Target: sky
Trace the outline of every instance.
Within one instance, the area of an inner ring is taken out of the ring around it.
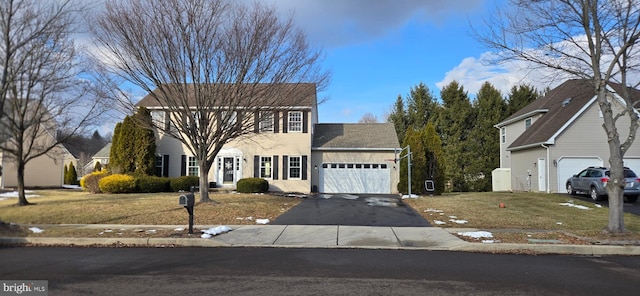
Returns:
[[[451,1],[431,0],[261,0],[273,4],[283,18],[292,16],[296,25],[305,32],[312,45],[321,48],[326,56],[321,66],[332,74],[327,88],[318,91],[318,99],[323,102],[319,107],[319,122],[324,123],[356,123],[366,113],[373,113],[380,122],[384,122],[398,96],[407,97],[412,87],[423,82],[438,99],[442,87],[455,80],[461,84],[473,99],[484,81],[489,81],[506,95],[512,86],[527,83],[539,89],[556,86],[543,83],[534,74],[517,64],[492,65],[487,63],[492,53],[472,37],[472,27],[481,28],[484,20],[498,7],[505,5],[505,0],[457,0]]]
[[[490,53],[472,37],[472,26],[482,25],[482,21],[499,3],[493,0],[461,0],[451,1],[429,0],[379,0],[375,1],[361,0],[270,0],[284,16],[293,11],[294,22],[306,33],[311,44],[323,48],[326,55],[322,66],[332,74],[329,85],[318,93],[318,100],[327,100],[319,106],[319,121],[323,123],[358,122],[366,112],[374,114],[380,122],[386,121],[386,117],[398,96],[406,97],[412,88],[422,82],[438,97],[440,89],[455,79],[473,96],[486,79],[506,94],[511,86],[528,81],[519,73],[510,74],[508,68],[484,65],[483,60]]]

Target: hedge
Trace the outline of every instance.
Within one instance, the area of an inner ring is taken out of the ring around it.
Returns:
[[[99,186],[99,180],[107,176],[109,172],[105,171],[100,171],[96,172],[93,172],[90,174],[83,176],[80,181],[80,184],[83,189],[88,191],[92,193],[99,193],[101,192]]]
[[[268,181],[264,179],[258,178],[244,178],[237,181],[237,187],[236,191],[240,193],[263,193],[268,191],[269,187]]]
[[[190,191],[191,187],[194,186],[198,186],[199,184],[199,177],[197,176],[180,176],[182,177],[173,178],[170,180],[170,184],[171,190],[175,192],[182,191]]]
[[[136,176],[138,188],[137,188],[139,192],[143,193],[164,192],[168,192],[170,189],[170,178],[144,175],[143,175]]]
[[[121,174],[113,174],[100,179],[99,183],[99,187],[102,192],[113,193],[127,193],[136,192],[137,186],[137,180],[133,176]]]

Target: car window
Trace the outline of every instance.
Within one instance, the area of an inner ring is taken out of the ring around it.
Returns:
[[[591,170],[591,172],[589,176],[592,177],[602,177],[602,171],[596,170]]]
[[[578,175],[578,177],[586,177],[588,172],[588,170],[584,169],[586,170],[581,171]]]
[[[625,169],[624,172],[624,177],[627,178],[633,178],[637,177],[635,173],[633,171],[629,169]]]

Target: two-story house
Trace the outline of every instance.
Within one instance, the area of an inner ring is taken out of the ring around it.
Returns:
[[[393,163],[394,153],[399,147],[393,126],[388,124],[318,124],[316,84],[302,83],[285,85],[293,91],[279,92],[281,102],[297,102],[286,106],[271,105],[234,115],[253,123],[253,132],[236,138],[225,145],[216,156],[208,177],[210,187],[235,189],[238,179],[253,177],[266,179],[270,185],[270,191],[305,192],[316,191],[338,193],[397,193],[398,169]],[[156,175],[172,177],[187,175],[200,176],[197,161],[184,144],[174,137],[156,132],[157,159]],[[151,96],[147,95],[136,105],[147,107],[155,121],[168,120],[169,112]],[[266,97],[253,99],[259,101],[271,101]],[[269,84],[262,87],[274,87]]]
[[[589,166],[609,166],[609,153],[608,142],[603,127],[603,116],[598,105],[596,94],[589,80],[568,80],[496,125],[499,130],[500,152],[500,170],[510,172],[505,178],[510,178],[511,188],[502,188],[502,190],[549,192],[565,192],[567,178]],[[626,166],[640,173],[640,145],[637,140],[626,153],[624,160]],[[612,103],[613,113],[617,114],[623,110],[624,102],[617,94],[616,90],[622,90],[619,84],[611,84],[610,90],[616,98]],[[622,116],[616,123],[621,139],[625,139],[628,133],[629,119]],[[640,99],[640,92],[632,89],[632,94]]]

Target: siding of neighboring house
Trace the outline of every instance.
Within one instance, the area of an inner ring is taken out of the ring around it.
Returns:
[[[533,125],[543,114],[538,113],[533,115],[525,117],[521,120],[516,121],[505,126],[505,143],[502,142],[502,131],[499,127],[498,131],[500,138],[500,168],[509,168],[511,164],[510,158],[512,153],[507,149],[525,130],[525,120],[530,117]]]
[[[58,148],[53,151],[50,156],[46,155],[38,157],[28,162],[25,168],[25,187],[58,187],[62,186],[64,179],[64,165],[73,162],[75,167],[77,164],[77,160],[63,148]],[[1,188],[15,188],[18,186],[17,175],[17,167],[14,161],[7,157],[0,157],[2,165],[2,177],[0,182]]]
[[[512,151],[511,164],[511,178],[512,190],[517,191],[538,191],[538,180],[539,176],[537,162],[539,158],[546,158],[546,151],[542,148],[533,148],[525,150]]]

